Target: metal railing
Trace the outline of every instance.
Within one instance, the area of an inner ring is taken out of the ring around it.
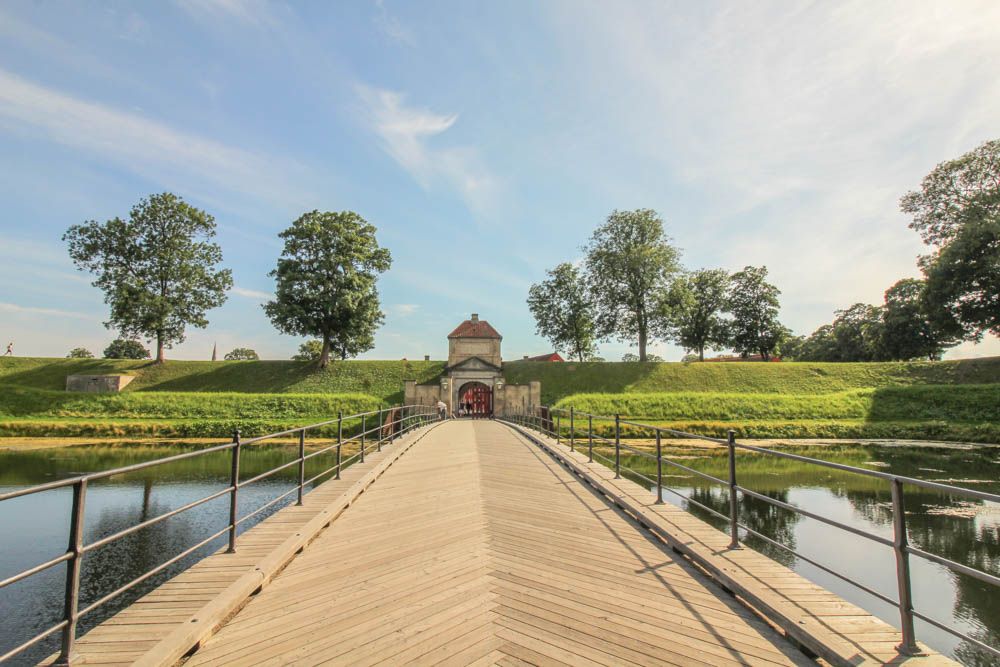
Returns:
[[[297,495],[296,505],[302,505],[306,488],[332,473],[339,479],[343,468],[354,462],[364,462],[366,454],[394,441],[408,432],[437,419],[437,412],[430,406],[410,405],[386,408],[346,416],[339,412],[336,419],[247,439],[242,438],[239,430],[235,431],[232,442],[137,464],[87,474],[0,494],[0,502],[51,490],[72,487],[72,509],[70,514],[69,545],[65,553],[0,581],[0,590],[62,563],[67,563],[63,616],[62,620],[0,656],[0,664],[58,632],[63,634],[57,665],[71,665],[79,620],[113,599],[152,577],[228,532],[228,553],[236,553],[238,527],[293,494]],[[86,500],[89,483],[111,477],[225,451],[231,452],[231,470],[229,486],[214,493],[89,543],[85,541]],[[101,547],[211,501],[229,495],[228,522],[225,527],[88,605],[80,609],[81,564],[85,555]],[[240,454],[246,446],[280,437],[298,436],[298,456],[293,460],[246,479],[240,480]],[[297,483],[293,488],[244,515],[239,517],[239,490],[294,466],[298,467]],[[335,443],[305,454],[306,432],[335,425],[337,434]],[[306,461],[335,449],[336,463],[310,478],[305,478]],[[344,421],[360,422],[360,430],[344,440]],[[358,451],[345,459],[341,449],[352,440],[358,440]],[[368,427],[371,418],[375,426]]]
[[[728,524],[731,550],[740,548],[740,530],[790,554],[898,609],[900,617],[901,642],[896,648],[903,655],[920,655],[914,631],[914,618],[918,618],[992,656],[1000,658],[1000,650],[953,628],[913,608],[909,556],[915,556],[945,567],[953,572],[971,577],[1000,589],[1000,577],[909,545],[906,522],[904,486],[908,485],[1000,504],[1000,495],[925,480],[866,469],[736,442],[735,432],[730,429],[727,439],[709,437],[623,419],[618,415],[610,416],[590,414],[569,409],[541,407],[506,413],[500,418],[555,438],[558,444],[566,444],[572,451],[581,450],[581,435],[589,463],[596,459],[614,470],[617,479],[624,470],[656,487],[656,504],[662,504],[664,490]],[[741,486],[737,477],[737,450],[743,450],[884,480],[890,484],[893,539],[865,531]],[[821,522],[891,548],[895,556],[897,597],[893,599],[739,522],[740,494]],[[726,446],[728,451],[728,479],[722,479],[663,457],[662,438],[664,434],[673,438],[702,440]],[[727,488],[729,497],[729,516],[663,485],[663,468],[664,464]],[[634,448],[622,442],[622,425],[655,433],[655,454]],[[621,464],[621,450],[656,462],[656,480]],[[594,430],[594,420],[613,424],[613,438],[598,436]],[[611,459],[594,451],[594,442],[615,449]],[[585,432],[578,426],[584,418],[586,422]]]

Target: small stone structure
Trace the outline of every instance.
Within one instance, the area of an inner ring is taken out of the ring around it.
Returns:
[[[533,381],[526,385],[509,385],[504,381],[501,351],[502,336],[486,321],[473,312],[470,319],[463,322],[448,336],[449,346],[448,362],[443,375],[437,384],[419,385],[413,380],[405,381],[404,400],[406,404],[434,405],[440,400],[447,404],[449,412],[458,412],[463,405],[472,404],[472,414],[485,417],[509,409],[528,409],[540,405],[540,382]]]
[[[135,376],[129,375],[69,375],[66,379],[66,391],[79,392],[96,392],[98,393],[119,392],[133,380]]]

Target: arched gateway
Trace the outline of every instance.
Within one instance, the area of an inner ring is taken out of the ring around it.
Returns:
[[[468,382],[461,386],[459,390],[459,403],[466,415],[480,418],[492,416],[493,410],[493,388],[481,382],[472,381],[474,382]]]
[[[434,405],[440,400],[446,404],[450,413],[457,414],[470,402],[473,416],[486,417],[508,410],[526,411],[540,405],[540,383],[534,380],[525,385],[508,385],[503,376],[504,363],[501,357],[501,336],[490,324],[473,313],[470,318],[457,326],[448,336],[448,361],[443,373],[434,384],[418,384],[411,380],[405,381],[404,400],[406,404]]]

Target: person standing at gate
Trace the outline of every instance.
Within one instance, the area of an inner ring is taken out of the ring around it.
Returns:
[[[447,419],[447,405],[441,400],[439,400],[436,405],[440,421],[443,421]]]

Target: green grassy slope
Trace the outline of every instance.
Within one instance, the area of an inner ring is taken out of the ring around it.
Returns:
[[[986,384],[1000,382],[1000,357],[992,358],[938,362],[844,363],[764,363],[742,362],[641,364],[637,363],[586,363],[512,362],[505,365],[505,378],[513,384],[536,380],[542,381],[542,403],[550,404],[568,396],[582,393],[717,392],[729,394],[738,393],[826,394],[861,388],[878,388],[902,385]]]
[[[196,392],[286,393],[364,393],[383,400],[397,402],[401,399],[404,380],[430,381],[439,376],[444,367],[444,362],[406,361],[338,361],[321,371],[309,362],[283,361],[240,361],[236,362],[170,361],[160,366],[145,360],[88,360],[33,358],[0,358],[0,384],[48,390],[64,390],[66,376],[72,374],[100,374],[121,373],[137,376],[126,388],[127,393],[149,391]]]

